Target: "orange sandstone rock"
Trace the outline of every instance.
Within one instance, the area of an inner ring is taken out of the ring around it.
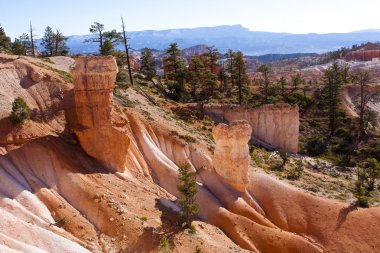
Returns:
[[[248,142],[250,138],[252,130],[251,126],[245,121],[235,121],[230,125],[220,124],[213,128],[213,134],[216,144],[213,160],[213,165],[217,173],[229,184],[239,191],[244,191],[249,181],[248,178],[248,169],[250,160]]]
[[[124,171],[124,167],[126,163],[129,140],[124,132],[112,126],[111,114],[112,104],[112,92],[118,69],[115,60],[111,55],[106,57],[81,57],[77,58],[72,74],[74,79],[74,114],[69,125],[78,137],[81,145],[88,155],[92,156],[105,165],[113,170],[120,171]]]

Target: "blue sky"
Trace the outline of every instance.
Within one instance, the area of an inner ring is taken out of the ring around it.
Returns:
[[[287,32],[294,33],[315,33],[346,32],[373,28],[380,29],[380,0],[132,0],[35,0],[0,0],[0,23],[11,37],[17,36],[28,30],[29,20],[33,23],[37,37],[43,35],[44,28],[48,25],[61,30],[66,35],[73,35],[88,34],[88,28],[92,22],[97,21],[104,23],[107,29],[120,29],[120,16],[123,15],[126,22],[127,29],[133,31],[154,29],[187,28],[208,26],[241,24],[253,31]]]

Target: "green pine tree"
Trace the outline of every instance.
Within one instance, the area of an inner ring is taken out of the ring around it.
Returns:
[[[232,77],[235,83],[235,84],[238,88],[238,103],[242,105],[243,99],[243,87],[247,85],[248,79],[246,72],[244,57],[243,53],[239,51],[234,54],[233,61],[233,75]]]
[[[21,97],[17,97],[12,104],[12,111],[10,117],[11,120],[13,124],[20,124],[24,122],[26,120],[30,118],[32,111],[26,103]]]
[[[147,48],[145,48],[142,53],[140,65],[140,69],[143,74],[145,74],[147,79],[150,80],[156,75],[155,63],[155,59],[153,58],[153,54],[151,49]]]
[[[185,228],[191,228],[191,223],[201,208],[195,203],[195,197],[198,191],[198,187],[195,174],[190,171],[190,164],[186,163],[179,167],[179,176],[180,184],[178,185],[178,189],[181,194],[177,201],[178,205],[181,207],[180,216],[181,221]]]
[[[10,37],[7,36],[3,27],[0,24],[0,52],[4,51],[7,52],[11,49],[11,41]]]
[[[259,71],[262,75],[261,86],[261,92],[264,97],[264,104],[266,104],[270,101],[268,100],[270,93],[270,89],[272,84],[269,78],[269,76],[272,71],[271,67],[270,67],[267,65],[261,65],[257,70],[258,73]]]
[[[45,32],[41,42],[41,44],[45,49],[45,53],[49,56],[53,56],[54,52],[55,43],[54,40],[54,33],[53,29],[49,26],[47,26],[45,30]]]
[[[348,73],[349,69],[348,66],[336,64],[335,62],[332,66],[325,70],[323,79],[324,81],[324,92],[326,97],[327,107],[327,112],[329,120],[330,137],[334,135],[337,125],[338,110],[339,108],[341,96],[340,97],[342,86],[348,82]]]

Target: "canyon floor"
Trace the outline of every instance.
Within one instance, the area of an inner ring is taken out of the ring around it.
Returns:
[[[376,206],[366,209],[358,208],[351,204],[353,200],[349,189],[352,181],[343,174],[333,175],[329,172],[323,173],[312,169],[313,159],[304,157],[311,164],[300,181],[287,180],[284,175],[267,171],[266,160],[272,153],[260,148],[254,148],[242,185],[234,185],[214,168],[213,153],[216,147],[213,132],[214,122],[208,117],[201,121],[186,122],[172,110],[179,105],[161,98],[146,87],[113,88],[114,82],[105,76],[115,74],[110,65],[88,61],[81,70],[76,65],[75,88],[69,71],[75,60],[64,57],[53,58],[48,62],[27,57],[0,55],[0,214],[0,252],[308,252],[379,252],[380,207]],[[187,161],[196,174],[200,190],[197,201],[201,209],[195,225],[196,234],[178,228],[175,200],[178,196],[178,166]],[[14,127],[9,118],[13,100],[21,96],[33,110],[31,119],[22,125]],[[91,90],[92,74],[98,82],[112,85],[113,97],[107,89]],[[79,108],[77,101],[83,102],[89,106]],[[248,145],[235,140],[239,148]],[[89,113],[78,114],[79,109]],[[79,90],[77,82],[83,82]],[[106,163],[111,156],[112,162]]]

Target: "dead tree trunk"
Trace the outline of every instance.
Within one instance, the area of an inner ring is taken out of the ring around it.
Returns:
[[[125,26],[124,24],[123,17],[121,17],[122,23],[123,37],[125,49],[127,60],[127,64],[129,77],[130,79],[131,85],[134,85],[131,69],[130,63],[129,50],[127,42],[127,38],[125,30]]]

